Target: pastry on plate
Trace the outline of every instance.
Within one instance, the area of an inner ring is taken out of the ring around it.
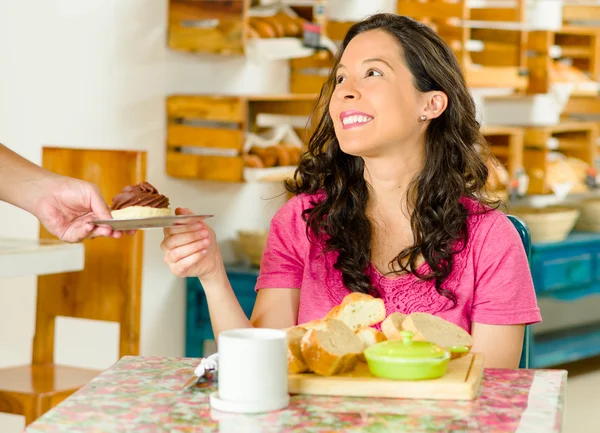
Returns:
[[[126,186],[122,191],[113,198],[111,208],[111,214],[114,219],[130,219],[163,216],[168,216],[172,215],[169,200],[166,196],[160,194],[154,186],[147,182],[143,182],[139,184]]]

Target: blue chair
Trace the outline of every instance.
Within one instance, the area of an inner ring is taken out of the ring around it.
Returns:
[[[513,224],[520,236],[524,246],[528,261],[530,261],[531,251],[531,238],[529,229],[523,221],[516,216],[508,215],[508,218]],[[519,368],[529,368],[530,362],[530,356],[532,337],[533,339],[532,331],[530,326],[526,326],[525,328],[522,352]]]

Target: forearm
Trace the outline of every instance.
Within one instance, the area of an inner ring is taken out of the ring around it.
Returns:
[[[219,332],[231,329],[244,328],[248,328],[253,327],[243,310],[234,292],[226,274],[224,267],[222,267],[214,276],[201,278],[201,282],[206,296],[214,337],[217,342]]]
[[[27,211],[32,212],[38,199],[43,189],[43,181],[56,175],[36,165],[0,144],[0,199]]]

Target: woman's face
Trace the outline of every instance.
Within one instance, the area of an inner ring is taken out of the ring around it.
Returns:
[[[405,65],[402,56],[402,49],[393,36],[382,30],[374,30],[360,34],[351,40],[342,56],[336,77],[336,86],[330,102],[329,112],[334,124],[335,132],[341,149],[346,153],[357,156],[368,157],[390,156],[407,150],[400,150],[407,144],[413,147],[419,145],[419,136],[424,130],[424,123],[418,119],[424,114],[425,105],[421,93],[413,86],[413,76]]]

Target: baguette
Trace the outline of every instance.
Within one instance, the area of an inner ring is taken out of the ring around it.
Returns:
[[[341,321],[349,327],[353,332],[363,327],[367,327],[378,324],[386,318],[386,310],[383,300],[363,293],[352,293],[345,296],[340,305],[333,308],[326,316],[327,319],[336,319]]]
[[[288,373],[293,374],[302,373],[308,371],[308,367],[304,361],[301,350],[301,341],[307,330],[298,326],[287,329],[288,347],[287,357],[288,363]]]
[[[349,372],[355,368],[364,349],[364,345],[360,339],[342,322],[334,319],[325,320],[324,328],[320,329],[314,328],[307,331],[302,338],[301,343],[301,349],[302,357],[310,370],[318,375],[327,376]]]
[[[403,320],[401,325],[403,330],[414,332],[413,340],[418,341],[428,341],[442,347],[449,348],[456,346],[466,346],[470,348],[472,345],[472,336],[461,327],[432,314],[415,312],[409,315]]]
[[[371,327],[362,327],[354,333],[360,338],[364,345],[365,349],[373,345],[386,340],[385,335],[380,331]],[[359,357],[359,361],[366,362],[363,351]]]
[[[392,313],[382,322],[381,329],[388,340],[395,340],[402,339],[401,332],[403,331],[402,324],[405,319],[406,319],[407,315],[399,312]]]

